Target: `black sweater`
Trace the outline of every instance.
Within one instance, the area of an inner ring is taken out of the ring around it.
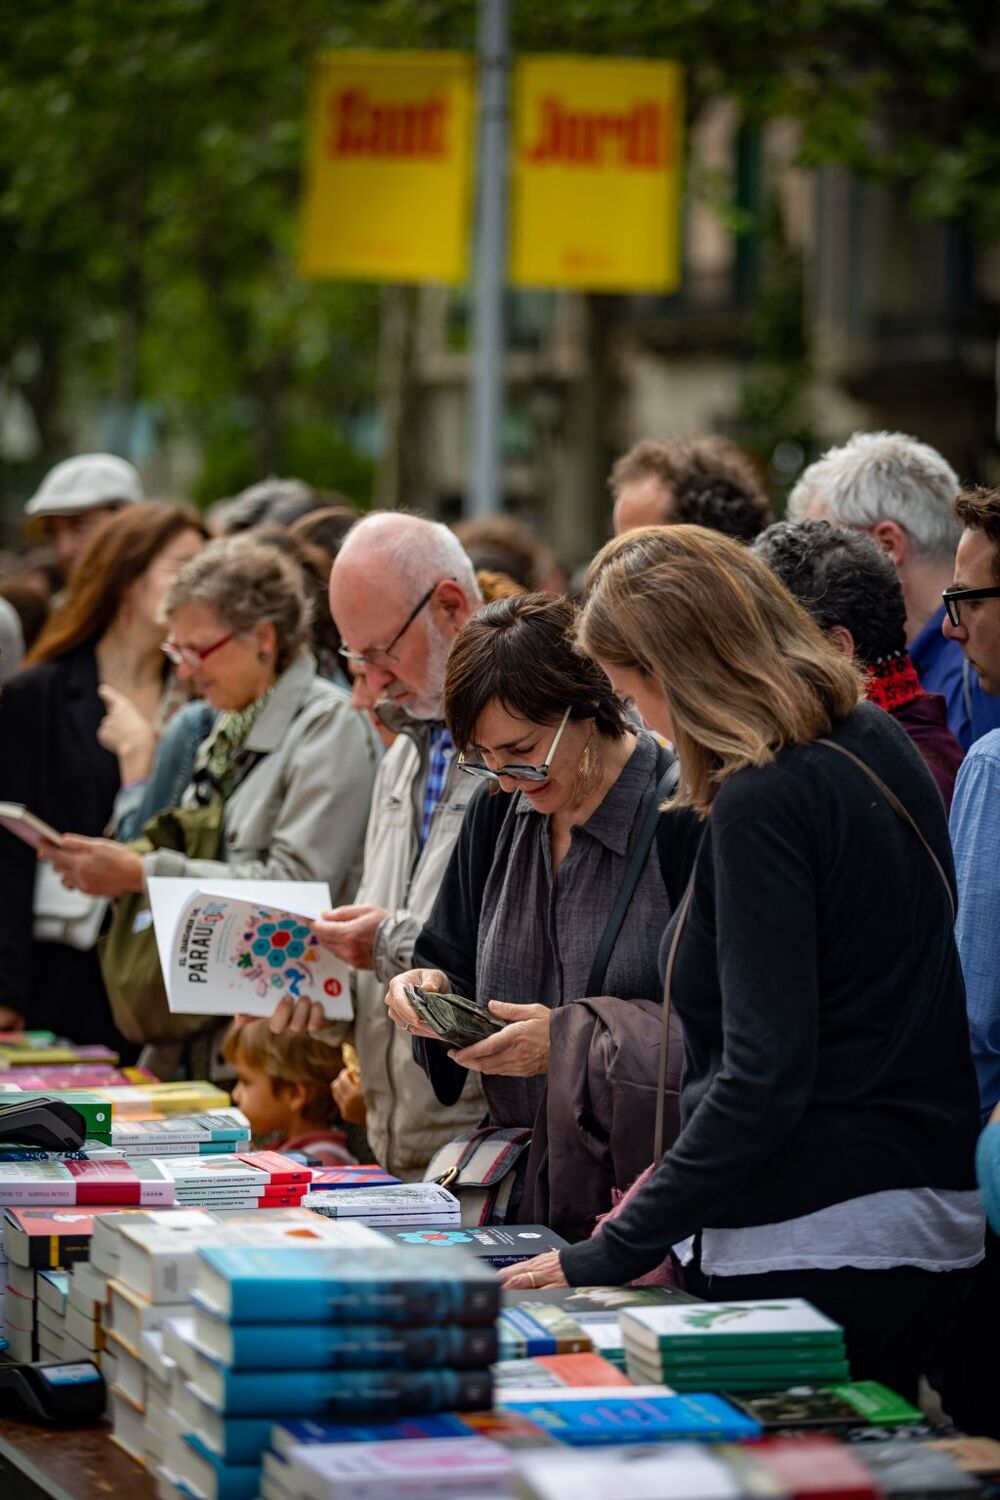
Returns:
[[[686,1034],[681,1134],[646,1187],[598,1237],[561,1252],[570,1284],[615,1284],[644,1273],[661,1261],[670,1247],[698,1230],[778,1223],[863,1195],[896,1188],[975,1189],[973,1155],[977,1131],[976,1088],[970,1056],[962,977],[944,884],[917,837],[859,770],[828,747],[787,748],[769,768],[741,770],[727,781],[714,802],[696,867],[693,903],[678,951],[672,995]],[[884,779],[918,823],[954,884],[952,860],[942,799],[919,754],[885,712],[864,703],[830,736],[860,756]]]

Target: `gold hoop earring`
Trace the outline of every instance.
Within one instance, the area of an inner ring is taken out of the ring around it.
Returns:
[[[585,796],[595,790],[600,781],[603,771],[603,759],[598,747],[596,731],[592,730],[578,762],[577,779],[580,795]]]

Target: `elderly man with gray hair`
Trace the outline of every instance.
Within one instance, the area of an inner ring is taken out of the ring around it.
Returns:
[[[314,926],[321,942],[355,969],[354,1036],[366,1106],[366,1132],[380,1164],[406,1180],[421,1177],[434,1151],[487,1114],[479,1081],[453,1108],[440,1105],[424,1072],[413,1059],[410,1039],[395,1027],[382,1001],[390,979],[412,966],[413,945],[432,907],[476,782],[461,774],[442,714],[445,669],[453,637],[482,601],[472,564],[454,534],[445,526],[402,512],[379,512],[364,518],[349,531],[330,573],[330,608],[344,643],[341,652],[354,672],[364,674],[379,715],[398,736],[379,766],[367,834],[362,879],[355,904],[330,911]],[[298,1014],[278,1012],[271,1025],[323,1026],[322,1017],[301,1006]]]
[[[941,594],[952,581],[956,545],[960,534],[953,508],[961,484],[953,468],[934,448],[900,432],[855,433],[846,444],[831,449],[803,472],[788,500],[789,519],[827,520],[834,524],[866,531],[891,555],[897,569],[907,611],[906,630],[909,653],[925,690],[945,696],[949,726],[965,750],[984,733],[1000,726],[1000,699],[987,696],[957,643],[941,634],[945,616]]]

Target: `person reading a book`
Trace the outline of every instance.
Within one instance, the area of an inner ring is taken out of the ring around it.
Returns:
[[[339,1048],[312,1033],[271,1033],[266,1020],[235,1021],[224,1038],[222,1054],[238,1076],[232,1099],[247,1118],[256,1144],[277,1150],[303,1152],[323,1166],[351,1165],[355,1162],[340,1115],[331,1097],[330,1081],[341,1069],[343,1059]]]
[[[375,739],[343,690],[320,678],[309,645],[309,608],[299,567],[289,557],[255,538],[240,536],[214,541],[176,577],[167,599],[168,636],[163,648],[185,681],[220,714],[195,759],[193,779],[181,799],[182,808],[219,799],[225,807],[221,857],[191,860],[178,850],[163,847],[148,853],[107,839],[68,836],[60,847],[43,846],[44,854],[67,883],[84,891],[113,897],[142,890],[147,876],[253,879],[324,880],[338,896],[354,891],[377,762]]]
[[[495,601],[474,614],[457,636],[448,661],[443,708],[464,771],[479,782],[430,916],[416,941],[413,968],[393,978],[385,1001],[394,1023],[414,1037],[414,1050],[443,1104],[458,1100],[470,1073],[481,1076],[492,1125],[532,1127],[545,1092],[554,1011],[589,993],[659,1002],[662,992],[656,940],[685,886],[700,829],[691,813],[667,814],[669,838],[655,841],[651,822],[639,877],[596,990],[589,988],[592,967],[637,839],[675,758],[648,733],[636,729],[603,671],[574,646],[575,610],[568,600],[535,593]],[[507,1026],[469,1047],[449,1047],[420,1019],[405,991],[414,985],[433,992],[455,992],[485,1007]]]
[[[133,504],[105,519],[89,539],[60,602],[26,658],[25,669],[6,685],[0,704],[0,800],[19,803],[58,831],[70,828],[98,836],[108,823],[121,783],[140,773],[137,763],[183,697],[161,649],[166,632],[165,599],[180,569],[203,548],[207,530],[194,511],[170,503]],[[97,904],[68,897],[50,868],[38,865],[30,846],[0,831],[0,895],[5,916],[0,927],[0,969],[4,976],[0,1025],[50,1029],[79,1043],[106,1043],[125,1055],[129,1047],[113,1024],[94,946],[102,914]]]
[[[687,1289],[709,1300],[802,1296],[843,1326],[854,1379],[878,1379],[911,1400],[931,1352],[943,1345],[982,1254],[984,1224],[973,1175],[978,1103],[953,920],[954,875],[943,801],[920,753],[890,716],[863,699],[863,678],[758,558],[725,537],[691,526],[641,529],[607,544],[591,567],[578,640],[651,724],[676,742],[682,767],[677,802],[704,818],[705,832],[686,899],[664,933],[666,991],[684,1022],[685,1056],[681,1133],[631,1199],[596,1237],[502,1272],[507,1286],[624,1284],[659,1265],[673,1246],[683,1246]]]

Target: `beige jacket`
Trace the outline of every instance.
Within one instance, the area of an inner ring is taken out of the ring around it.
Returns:
[[[329,883],[333,905],[352,899],[359,875],[366,825],[378,761],[377,741],[367,719],[352,709],[346,692],[317,676],[314,658],[307,654],[296,658],[281,676],[249,732],[242,754],[259,758],[232,793],[225,806],[223,860],[189,860],[175,850],[158,850],[143,857],[144,876],[183,876],[212,879],[322,880]],[[204,744],[195,760],[196,771],[204,762]],[[181,802],[194,797],[190,788]]]
[[[367,1136],[381,1165],[407,1180],[420,1177],[434,1152],[464,1129],[481,1123],[487,1112],[480,1084],[470,1075],[460,1100],[452,1108],[440,1105],[425,1074],[413,1059],[410,1038],[391,1023],[383,1000],[388,983],[397,974],[410,968],[415,940],[433,904],[476,782],[452,761],[425,847],[417,853],[427,772],[428,727],[400,710],[382,706],[378,712],[400,735],[385,756],[378,773],[365,846],[364,871],[356,902],[380,905],[391,912],[377,930],[374,947],[374,972],[355,972],[355,1012],[354,1035],[367,1106]]]

